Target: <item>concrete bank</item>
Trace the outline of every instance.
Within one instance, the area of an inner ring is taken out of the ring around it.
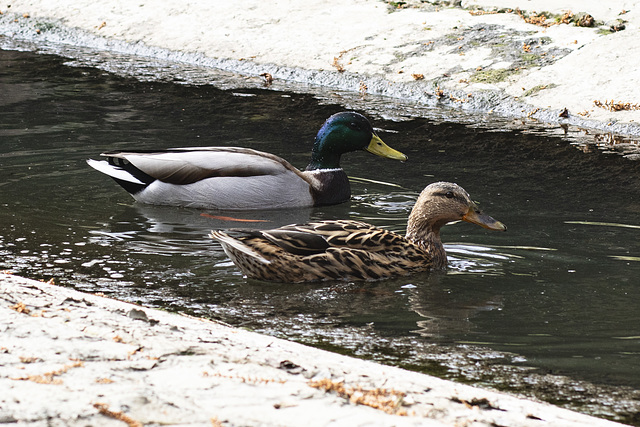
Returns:
[[[443,106],[465,111],[580,126],[620,134],[640,135],[640,69],[636,64],[640,53],[640,0],[534,0],[392,1],[371,0],[304,2],[293,0],[266,2],[239,0],[232,4],[195,0],[178,4],[168,0],[155,0],[150,2],[70,0],[13,0],[0,11],[0,35],[29,39],[38,42],[62,42],[115,51],[123,51],[234,71],[270,82],[293,82],[352,91],[364,95],[385,95],[426,106]]]
[[[49,284],[0,273],[0,423],[17,423],[36,426],[130,425],[321,426],[409,426],[602,426],[621,425],[549,405],[456,383],[417,373],[347,357],[208,321],[146,308]]]

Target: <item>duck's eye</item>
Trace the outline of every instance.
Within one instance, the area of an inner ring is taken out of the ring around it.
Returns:
[[[449,191],[445,193],[445,197],[450,198],[448,199],[454,198],[454,195],[452,191]]]
[[[359,124],[355,122],[350,122],[348,125],[348,127],[354,130],[361,130],[361,128]]]

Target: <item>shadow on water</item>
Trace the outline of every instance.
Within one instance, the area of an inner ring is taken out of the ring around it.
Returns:
[[[596,150],[576,150],[576,142],[541,127],[492,126],[485,117],[482,126],[419,118],[396,122],[373,119],[386,143],[406,153],[411,160],[405,164],[354,152],[343,157],[343,166],[352,180],[353,199],[349,203],[320,209],[247,213],[227,213],[139,205],[108,178],[88,168],[84,160],[106,150],[211,145],[246,146],[282,155],[299,167],[305,167],[316,131],[328,116],[342,109],[338,95],[333,103],[309,95],[253,89],[221,90],[212,87],[136,81],[93,69],[67,67],[59,57],[0,50],[0,222],[0,269],[92,292],[101,292],[127,301],[215,318],[273,335],[450,378],[526,393],[598,415],[636,423],[640,399],[640,245],[640,163]],[[451,265],[447,273],[425,274],[372,283],[338,282],[290,285],[245,280],[207,234],[211,228],[266,227],[323,218],[357,218],[402,232],[415,197],[426,184],[438,180],[455,181],[464,186],[485,211],[509,226],[508,233],[493,233],[461,222],[442,230]],[[230,217],[266,222],[235,222]]]

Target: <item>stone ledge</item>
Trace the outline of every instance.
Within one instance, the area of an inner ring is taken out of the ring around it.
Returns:
[[[132,425],[259,425],[298,426],[351,425],[443,426],[447,425],[572,426],[611,426],[619,424],[549,405],[404,370],[348,357],[209,321],[147,308],[50,284],[0,273],[0,418],[1,422],[31,425]]]

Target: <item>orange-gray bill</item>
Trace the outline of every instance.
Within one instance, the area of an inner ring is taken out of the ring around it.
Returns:
[[[506,231],[507,227],[501,222],[496,220],[490,216],[485,214],[481,212],[473,205],[466,214],[462,218],[464,221],[475,224],[487,229],[501,231]]]

